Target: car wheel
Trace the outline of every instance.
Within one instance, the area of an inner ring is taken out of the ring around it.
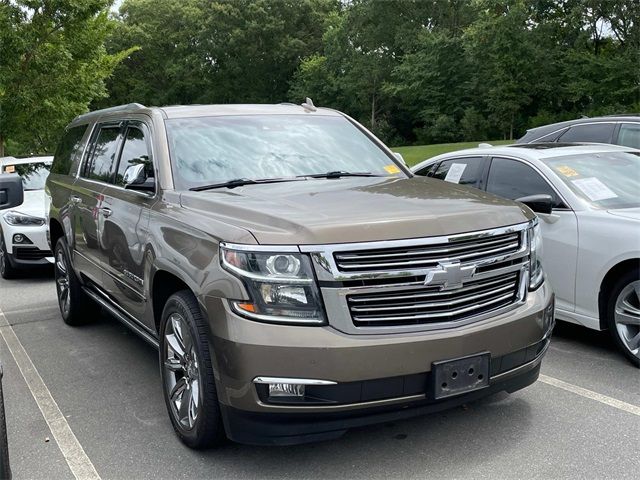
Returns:
[[[213,369],[207,335],[206,323],[195,297],[191,292],[184,290],[172,295],[166,303],[163,311],[160,332],[160,363],[164,397],[172,424],[179,438],[190,448],[207,448],[219,443],[224,439],[224,432],[215,385]]]
[[[635,366],[640,367],[640,271],[636,270],[623,275],[613,287],[609,300],[607,315],[610,331],[618,346]]]
[[[5,279],[11,279],[15,277],[16,271],[15,267],[11,263],[9,257],[10,254],[7,252],[3,234],[0,231],[0,276]]]
[[[60,238],[56,244],[54,252],[55,264],[54,273],[58,303],[63,320],[67,325],[76,326],[91,322],[99,308],[84,292],[81,284],[71,265],[67,244],[64,238]]]

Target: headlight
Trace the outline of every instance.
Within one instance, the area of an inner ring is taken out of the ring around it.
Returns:
[[[304,254],[289,252],[266,252],[245,250],[222,244],[220,248],[220,256],[223,267],[243,279],[251,297],[251,301],[230,301],[235,312],[249,318],[267,322],[316,324],[325,323],[318,289],[315,280],[310,258]]]
[[[24,214],[14,211],[9,211],[2,216],[8,224],[16,226],[41,226],[45,224],[45,219]]]
[[[536,290],[542,283],[544,279],[544,274],[541,262],[542,254],[542,238],[540,226],[536,220],[532,228],[529,229],[528,234],[530,241],[530,281],[529,290]]]

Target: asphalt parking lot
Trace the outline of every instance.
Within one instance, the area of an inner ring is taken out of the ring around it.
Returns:
[[[640,465],[640,372],[619,355],[606,334],[559,323],[543,366],[541,381],[513,395],[502,394],[450,411],[410,420],[353,430],[337,441],[282,448],[244,446],[230,443],[214,451],[192,451],[182,445],[174,435],[162,400],[156,351],[124,327],[106,316],[86,327],[70,328],[60,319],[51,272],[44,271],[10,281],[0,280],[0,331],[0,356],[4,369],[4,390],[12,471],[16,479],[55,478],[75,478],[69,465],[81,458],[102,478],[446,478],[637,478]],[[30,390],[46,405],[51,396],[64,418],[53,419],[68,426],[72,435],[57,443]],[[78,450],[68,449],[75,437]],[[26,368],[30,359],[35,369]]]

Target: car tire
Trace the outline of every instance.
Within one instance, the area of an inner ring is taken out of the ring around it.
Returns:
[[[0,231],[0,276],[5,279],[10,279],[15,278],[16,274],[16,269],[12,264],[9,257],[10,254],[7,251],[3,233]]]
[[[607,316],[608,326],[614,340],[619,348],[635,366],[640,368],[640,270],[636,269],[628,272],[620,277],[611,289],[607,306]]]
[[[206,322],[195,296],[187,289],[174,294],[167,300],[162,313],[160,329],[160,364],[164,398],[174,430],[183,443],[192,448],[199,449],[212,447],[222,442],[225,436],[216,389],[210,349],[208,339]]]
[[[64,236],[57,241],[54,251],[54,273],[58,303],[63,320],[68,325],[73,326],[77,326],[89,323],[95,316],[99,309],[98,305],[82,290],[82,286],[76,274],[71,265],[69,251]]]

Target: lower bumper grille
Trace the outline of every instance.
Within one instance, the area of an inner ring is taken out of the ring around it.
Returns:
[[[463,319],[508,306],[517,301],[520,281],[520,271],[465,283],[463,287],[453,291],[441,291],[436,287],[414,288],[400,291],[371,294],[354,294],[347,297],[348,306],[354,325],[359,327],[368,326],[389,326],[437,323]]]
[[[30,260],[34,261],[37,260],[41,260],[47,257],[52,257],[53,255],[50,250],[41,250],[37,248],[33,247],[14,247],[14,257],[19,260]]]

